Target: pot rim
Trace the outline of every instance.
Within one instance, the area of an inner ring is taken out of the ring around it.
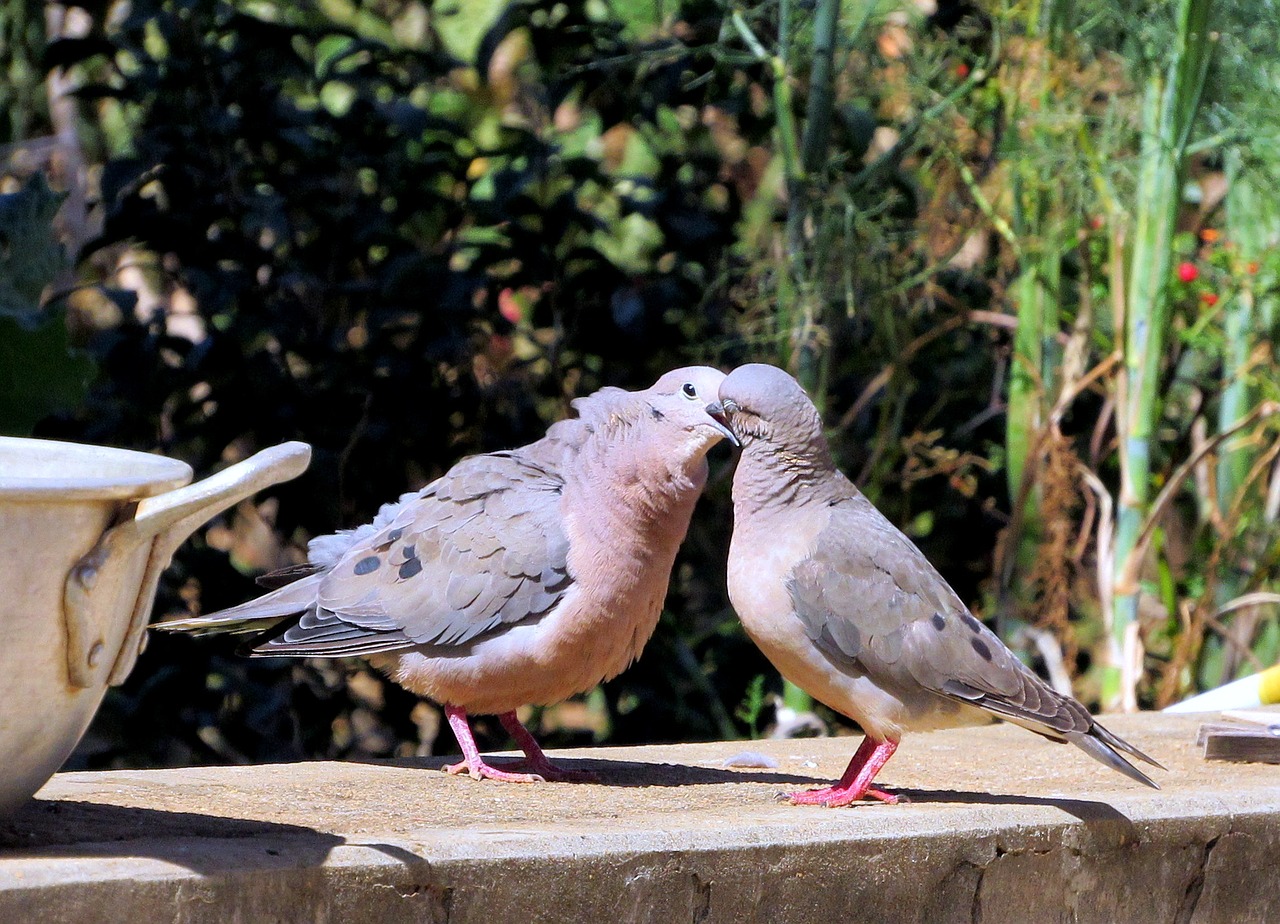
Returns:
[[[154,496],[189,484],[193,476],[192,468],[184,462],[159,455],[111,447],[54,440],[0,436],[0,503],[13,501],[72,502],[91,500],[130,500]],[[51,467],[56,464],[69,465],[73,470],[44,476],[29,474],[31,470],[42,466]],[[26,463],[27,473],[10,476],[14,456]],[[107,474],[100,473],[105,466],[110,470]]]

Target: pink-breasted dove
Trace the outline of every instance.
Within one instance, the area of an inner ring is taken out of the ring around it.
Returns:
[[[618,674],[637,658],[656,627],[676,554],[707,476],[706,452],[723,437],[737,442],[719,419],[717,389],[725,374],[704,366],[670,371],[647,390],[631,392],[609,386],[572,403],[579,416],[555,423],[543,439],[522,448],[467,457],[434,482],[383,507],[368,525],[311,540],[308,565],[277,574],[293,582],[247,603],[208,615],[157,623],[156,628],[201,634],[263,632],[246,646],[249,656],[366,657],[409,691],[441,703],[465,758],[448,772],[518,782],[588,777],[554,767],[516,716],[517,706],[555,703]],[[467,713],[496,714],[527,756],[519,773],[483,762],[469,727]]]
[[[732,371],[719,388],[721,406],[742,447],[733,482],[734,525],[728,564],[728,594],[748,633],[785,678],[860,725],[866,736],[839,782],[827,788],[790,795],[794,804],[845,805],[867,796],[894,803],[897,798],[871,785],[875,775],[895,751],[903,732],[986,722],[992,714],[1058,742],[1070,742],[1111,768],[1152,787],[1157,786],[1119,752],[1159,767],[1157,762],[1101,726],[1078,701],[1057,692],[1023,665],[996,635],[979,622],[917,547],[879,512],[834,465],[816,408],[793,377],[773,366],[752,363]]]

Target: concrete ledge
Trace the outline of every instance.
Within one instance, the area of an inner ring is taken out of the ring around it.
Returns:
[[[1280,769],[1259,765],[1205,764],[1192,745],[1198,718],[1149,715],[1114,718],[1108,725],[1169,765],[1159,793],[1130,784],[1077,752],[1006,725],[908,737],[882,778],[913,801],[900,807],[869,804],[834,810],[776,804],[774,794],[831,780],[839,775],[857,742],[851,738],[570,751],[555,755],[569,765],[597,769],[605,783],[520,786],[470,781],[430,771],[444,761],[291,764],[254,767],[58,774],[20,815],[0,824],[0,921],[83,922],[367,921],[374,922],[780,922],[869,921],[971,922],[1259,922],[1280,920]],[[777,769],[723,769],[725,759],[748,748],[773,756]]]

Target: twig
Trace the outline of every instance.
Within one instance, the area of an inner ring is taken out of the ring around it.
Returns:
[[[1153,534],[1160,514],[1180,489],[1198,461],[1228,438],[1243,429],[1280,412],[1280,402],[1263,401],[1248,415],[1229,428],[1220,432],[1201,446],[1176,469],[1150,506],[1142,528],[1126,561],[1117,586],[1123,593],[1135,593],[1137,588],[1137,573]]]
[[[1117,350],[1096,364],[1091,370],[1069,386],[1064,387],[1050,415],[1050,422],[1059,423],[1072,402],[1092,384],[1113,370],[1122,360],[1122,354]]]
[[[1109,628],[1112,613],[1113,587],[1112,548],[1114,502],[1110,493],[1099,477],[1088,467],[1082,463],[1077,463],[1080,475],[1097,499],[1098,505],[1098,520],[1096,528],[1097,544],[1096,566],[1099,603]],[[1113,638],[1109,630],[1107,636],[1109,640]]]
[[[837,425],[837,429],[844,429],[852,423],[876,395],[891,381],[895,371],[912,360],[919,351],[936,339],[969,323],[981,323],[999,327],[1012,328],[1016,326],[1016,317],[1001,312],[981,310],[975,310],[962,315],[952,317],[910,341],[902,350],[897,361],[886,365],[869,381],[853,404],[842,416]]]
[[[1264,521],[1268,523],[1275,523],[1280,516],[1280,460],[1278,460],[1273,470],[1268,488],[1266,501],[1264,509]]]
[[[1023,254],[1022,248],[1016,234],[1006,220],[997,213],[974,177],[971,171],[958,154],[948,148],[949,154],[971,196],[979,209],[1009,246],[1014,255],[1021,261]]]
[[[1217,502],[1217,486],[1210,470],[1208,455],[1204,453],[1194,467],[1193,471],[1197,495],[1199,499],[1199,517],[1202,522],[1209,522],[1217,533],[1222,533],[1222,520]],[[1207,422],[1202,414],[1197,414],[1193,420],[1190,430],[1190,435],[1193,452],[1198,452],[1207,440]]]
[[[1263,474],[1268,467],[1280,456],[1280,440],[1276,440],[1254,463],[1239,486],[1228,510],[1224,526],[1239,522],[1243,512],[1243,508],[1251,487]]]
[[[1057,692],[1067,696],[1073,696],[1071,677],[1066,667],[1062,648],[1057,638],[1050,631],[1025,624],[1020,630],[1019,634],[1025,635],[1038,651],[1044,661],[1051,685]]]
[[[1214,616],[1216,618],[1238,609],[1262,605],[1275,605],[1280,606],[1280,593],[1260,591],[1244,594],[1222,605],[1215,611]]]
[[[81,250],[90,237],[85,182],[85,166],[77,126],[78,115],[76,98],[72,95],[76,85],[61,66],[50,71],[47,78],[47,89],[49,116],[55,130],[66,194],[60,213],[70,264],[55,282],[57,288],[67,288],[74,281],[74,265]],[[50,43],[74,33],[81,34],[87,31],[86,22],[88,14],[79,9],[73,17],[65,4],[49,2],[45,8],[46,31]]]

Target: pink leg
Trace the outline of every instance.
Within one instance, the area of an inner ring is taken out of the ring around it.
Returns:
[[[871,786],[872,780],[897,749],[897,742],[889,740],[877,741],[870,736],[866,736],[837,784],[822,789],[792,793],[788,800],[793,804],[812,804],[835,807],[848,805],[865,797],[875,798],[890,804],[898,804],[900,798]]]
[[[456,764],[444,766],[445,772],[456,775],[465,772],[474,779],[490,779],[502,781],[527,783],[544,781],[543,777],[537,774],[508,772],[492,767],[481,759],[464,710],[454,706],[445,705],[445,714],[463,753],[464,760]]]
[[[527,769],[549,781],[556,782],[598,782],[597,775],[588,771],[575,771],[557,767],[550,762],[534,737],[519,720],[515,712],[509,712],[499,716],[501,723],[527,757],[517,765],[522,769]]]

